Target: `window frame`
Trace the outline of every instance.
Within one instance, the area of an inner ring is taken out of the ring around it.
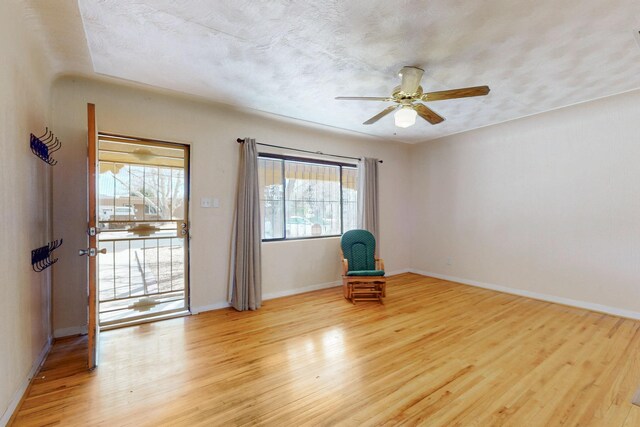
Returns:
[[[289,241],[304,240],[319,239],[341,237],[344,233],[343,180],[343,167],[358,169],[358,165],[349,163],[330,161],[318,159],[293,156],[269,153],[259,152],[258,158],[282,160],[282,177],[283,193],[286,194],[285,162],[288,161],[335,166],[339,166],[340,198],[340,234],[301,237],[287,238],[286,225],[286,199],[283,195],[283,217],[284,221],[283,234],[283,238],[262,238],[260,242],[268,242]],[[260,225],[262,230],[263,224]]]

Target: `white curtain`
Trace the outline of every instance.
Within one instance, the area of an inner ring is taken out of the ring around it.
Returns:
[[[229,294],[228,299],[232,306],[239,311],[260,309],[262,300],[261,277],[261,231],[258,168],[258,154],[255,139],[245,138],[244,143],[240,143],[240,154],[238,182],[232,240],[230,270]]]
[[[359,162],[359,181],[358,204],[358,227],[370,231],[376,239],[376,254],[380,246],[379,223],[379,209],[378,186],[378,171],[379,159],[365,158]]]

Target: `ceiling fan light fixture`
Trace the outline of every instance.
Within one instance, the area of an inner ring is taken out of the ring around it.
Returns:
[[[417,113],[411,106],[404,106],[397,111],[394,115],[395,126],[402,128],[406,128],[414,125],[416,121]]]
[[[425,70],[412,66],[404,66],[400,72],[401,84],[393,89],[391,97],[336,97],[337,100],[351,100],[391,102],[395,103],[364,122],[363,125],[371,125],[395,111],[395,126],[404,128],[414,125],[418,115],[430,124],[435,125],[444,122],[444,118],[423,103],[427,102],[487,95],[491,89],[487,86],[478,86],[424,93],[420,82]]]

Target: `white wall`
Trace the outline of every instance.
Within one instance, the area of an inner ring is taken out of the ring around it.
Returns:
[[[409,146],[325,129],[310,129],[274,116],[235,111],[233,107],[202,102],[184,97],[105,82],[66,78],[56,81],[53,90],[53,119],[56,130],[65,140],[65,149],[59,156],[60,164],[54,172],[54,230],[66,240],[54,276],[54,326],[57,336],[77,332],[86,324],[86,260],[77,256],[76,251],[86,245],[86,102],[96,103],[99,130],[191,144],[192,199],[191,204],[191,285],[192,307],[197,310],[221,305],[226,301],[232,212],[237,174],[238,148],[235,138],[249,136],[263,142],[345,155],[378,157],[385,161],[381,168],[381,204],[382,253],[388,271],[405,270],[409,268],[409,235],[407,206],[409,202]],[[267,297],[298,291],[339,280],[339,238],[329,238],[307,241],[272,242],[263,244],[263,293]],[[201,209],[198,200],[203,196],[220,197],[221,209]]]
[[[50,239],[49,227],[50,167],[33,155],[29,147],[29,133],[42,134],[48,124],[49,90],[51,80],[46,59],[33,36],[31,23],[25,18],[23,6],[16,0],[5,0],[0,3],[0,51],[2,55],[0,62],[0,145],[1,149],[0,186],[0,222],[1,226],[0,265],[0,425],[4,425],[25,389],[29,375],[37,365],[48,345],[50,333],[50,269],[42,273],[33,273],[30,262],[31,250],[47,243]]]
[[[510,288],[520,293],[551,296],[560,301],[603,309],[628,310],[627,315],[640,316],[640,92],[636,91],[432,141],[417,146],[412,153],[412,172],[414,209],[411,265],[416,270]]]

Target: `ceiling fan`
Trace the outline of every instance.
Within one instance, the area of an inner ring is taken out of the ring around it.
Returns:
[[[424,93],[420,81],[425,71],[421,68],[405,65],[399,73],[401,79],[401,85],[394,88],[391,97],[336,97],[335,100],[351,100],[374,101],[392,102],[396,104],[387,108],[363,123],[365,125],[373,124],[383,117],[395,111],[395,125],[404,128],[414,125],[417,115],[434,125],[446,120],[437,113],[418,101],[427,102],[452,99],[487,95],[491,89],[487,86],[480,86]]]

